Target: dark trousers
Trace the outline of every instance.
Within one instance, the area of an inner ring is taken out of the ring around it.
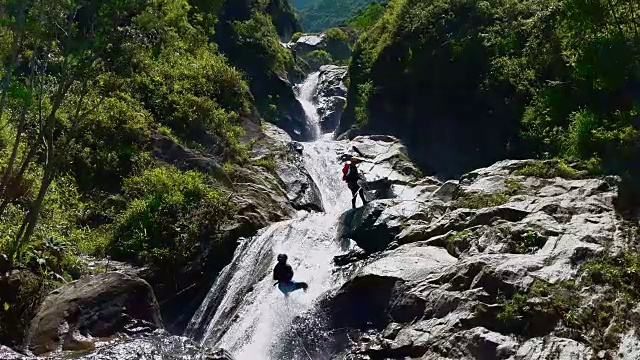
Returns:
[[[357,181],[354,181],[346,183],[351,191],[352,195],[352,208],[356,209],[356,203],[357,197],[356,197],[358,193],[362,200],[363,204],[363,205],[368,203],[367,202],[364,196],[364,190],[357,183]]]

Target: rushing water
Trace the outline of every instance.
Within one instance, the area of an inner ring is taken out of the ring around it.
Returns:
[[[317,87],[319,79],[319,72],[316,72],[309,75],[304,82],[296,86],[296,90],[298,94],[298,99],[304,109],[308,122],[312,129],[312,136],[316,139],[320,139],[322,135],[320,127],[320,118],[316,106],[313,101],[313,96]]]
[[[297,218],[277,223],[260,231],[255,237],[245,240],[238,248],[232,262],[221,274],[189,325],[186,335],[196,338],[206,347],[222,347],[230,351],[237,360],[260,360],[283,359],[279,341],[285,332],[289,332],[294,317],[310,309],[321,294],[340,283],[339,274],[334,273],[333,257],[345,251],[347,245],[337,240],[336,233],[340,214],[350,207],[350,197],[341,179],[340,166],[336,159],[342,149],[340,143],[321,136],[316,108],[312,100],[318,81],[318,73],[309,76],[305,82],[298,86],[299,100],[305,109],[309,123],[315,128],[316,140],[304,144],[304,158],[305,166],[321,191],[325,213],[300,212]],[[310,286],[307,292],[297,291],[286,297],[276,289],[272,280],[272,271],[277,253],[286,253],[295,273],[294,280],[307,282]],[[297,359],[292,354],[286,359]]]

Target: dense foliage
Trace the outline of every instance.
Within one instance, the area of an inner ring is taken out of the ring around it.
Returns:
[[[386,9],[386,2],[382,3],[376,2],[371,2],[367,7],[360,11],[356,14],[350,19],[348,25],[352,28],[361,33],[366,31],[372,28],[384,14]]]
[[[11,268],[23,267],[48,283],[76,278],[85,271],[81,255],[107,256],[175,273],[201,252],[204,244],[216,250],[220,229],[236,211],[224,187],[210,176],[192,171],[186,172],[163,162],[155,143],[161,140],[194,149],[215,163],[237,164],[247,162],[247,146],[243,122],[258,121],[251,86],[255,82],[233,66],[216,42],[217,30],[232,31],[234,46],[252,55],[244,61],[260,64],[260,71],[279,75],[292,65],[291,57],[277,41],[281,31],[298,29],[290,4],[282,0],[247,2],[248,18],[241,20],[224,18],[229,28],[215,26],[240,2],[185,0],[104,1],[100,0],[4,0],[0,2],[0,53],[2,61],[0,91],[0,275]],[[3,299],[7,319],[29,318],[33,309],[13,305],[19,295]]]
[[[347,24],[351,18],[363,11],[370,4],[374,2],[379,3],[386,3],[386,0],[305,0],[294,0],[294,6],[298,11],[302,28],[307,32],[321,32],[327,29]]]
[[[295,65],[293,57],[289,50],[280,45],[280,41],[288,40],[295,33],[300,31],[300,27],[296,19],[288,0],[225,0],[224,7],[216,24],[214,37],[221,50],[233,65],[239,68],[245,73],[255,100],[255,104],[262,115],[271,122],[275,122],[289,110],[292,93],[290,87],[283,88],[281,79],[301,77]]]
[[[507,156],[560,156],[570,158],[601,160],[607,170],[620,173],[638,169],[639,150],[638,90],[640,86],[640,4],[636,1],[545,0],[541,1],[393,0],[384,15],[356,44],[350,70],[350,84],[348,104],[342,130],[355,123],[367,128],[399,135],[422,156],[421,163],[430,172],[456,174]],[[446,152],[453,157],[442,156],[444,162],[434,158],[436,152]],[[462,165],[451,169],[451,162]]]

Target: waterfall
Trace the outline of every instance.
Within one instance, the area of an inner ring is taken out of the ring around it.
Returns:
[[[296,86],[298,96],[298,100],[301,104],[305,112],[309,124],[312,130],[313,139],[319,139],[322,135],[320,127],[320,118],[315,104],[313,99],[319,80],[319,72],[314,72],[307,77],[304,82]]]
[[[316,140],[304,144],[303,156],[306,167],[321,192],[325,213],[300,212],[297,218],[277,223],[263,229],[253,238],[244,240],[237,249],[233,260],[221,273],[187,328],[186,335],[194,338],[207,347],[223,347],[232,353],[237,360],[262,360],[281,359],[279,339],[290,330],[294,317],[311,309],[318,298],[328,290],[341,283],[340,274],[334,273],[333,256],[346,252],[348,244],[342,243],[336,235],[340,214],[350,207],[349,193],[341,179],[341,169],[336,159],[342,149],[340,143],[321,136],[318,113],[313,101],[313,97],[318,81],[318,73],[313,73],[297,89],[299,99],[305,110],[309,123],[315,130]],[[297,291],[286,297],[275,287],[272,278],[272,270],[276,262],[275,258],[278,253],[286,253],[295,272],[294,281],[306,281],[310,286],[307,292]],[[293,354],[286,359],[297,359]]]

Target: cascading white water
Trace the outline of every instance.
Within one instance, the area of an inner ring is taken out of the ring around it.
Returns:
[[[322,135],[320,127],[319,115],[317,111],[317,108],[313,101],[313,96],[317,87],[319,79],[319,72],[314,72],[307,77],[304,82],[296,86],[298,94],[298,99],[304,109],[307,120],[312,129],[312,134],[315,139],[319,139]]]
[[[240,245],[232,262],[219,276],[207,297],[187,328],[187,335],[200,339],[202,344],[209,347],[223,347],[232,353],[237,360],[262,360],[283,359],[281,354],[275,355],[280,349],[279,340],[285,332],[290,331],[293,319],[311,308],[320,295],[341,282],[334,273],[333,256],[346,252],[348,244],[342,244],[336,235],[340,214],[350,207],[349,193],[341,179],[340,165],[335,161],[342,148],[338,142],[321,137],[317,111],[312,99],[318,82],[318,73],[313,73],[298,87],[299,99],[305,110],[310,124],[316,131],[316,141],[305,143],[304,160],[306,168],[321,191],[325,213],[301,212],[298,218],[274,224]],[[272,271],[277,253],[286,253],[295,272],[294,280],[307,282],[310,286],[307,292],[297,291],[286,297],[276,289],[272,280]],[[286,359],[297,359],[293,354]],[[207,313],[214,309],[216,313]]]

